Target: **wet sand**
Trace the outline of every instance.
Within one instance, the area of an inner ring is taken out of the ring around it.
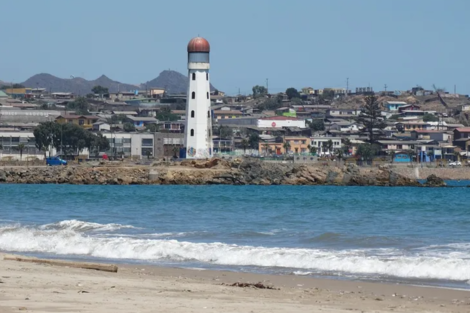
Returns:
[[[226,312],[416,312],[470,312],[470,291],[390,284],[320,279],[287,275],[283,276],[206,270],[195,270],[133,265],[119,265],[118,274],[85,269],[81,269],[3,260],[4,255],[0,254],[0,312],[101,312]],[[252,283],[261,282],[279,289],[275,290],[233,287],[227,285],[235,282]]]

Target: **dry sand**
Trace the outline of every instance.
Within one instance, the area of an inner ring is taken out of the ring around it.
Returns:
[[[89,270],[3,260],[3,255],[0,254],[0,312],[118,312],[307,312],[470,312],[470,292],[466,291],[363,282],[315,279],[307,277],[262,275],[230,272],[193,270],[132,265],[120,265],[118,273],[112,273]],[[236,282],[261,282],[281,289],[271,290],[224,286]]]

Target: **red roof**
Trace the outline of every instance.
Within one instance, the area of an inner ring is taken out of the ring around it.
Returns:
[[[262,120],[297,120],[299,119],[294,117],[278,116],[274,116],[270,117],[260,118]]]
[[[470,132],[470,127],[467,127],[463,128],[456,128],[457,131],[462,132]]]
[[[194,52],[205,52],[209,53],[210,51],[210,46],[209,42],[205,39],[201,37],[196,37],[192,39],[191,40],[188,44],[187,50],[189,53]]]

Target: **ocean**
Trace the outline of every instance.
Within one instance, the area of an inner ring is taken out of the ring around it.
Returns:
[[[0,185],[0,251],[41,257],[155,265],[162,266],[310,276],[340,279],[375,281],[470,289],[470,215],[469,192],[468,188],[356,187],[316,186],[86,186],[64,185]]]

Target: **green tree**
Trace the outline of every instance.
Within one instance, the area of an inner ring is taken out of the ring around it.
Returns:
[[[325,125],[323,119],[312,119],[312,121],[307,123],[308,126],[314,131],[324,131],[325,129]]]
[[[335,91],[333,89],[329,88],[325,88],[324,90],[323,88],[323,93],[321,94],[320,99],[322,102],[327,100],[330,101],[334,99],[335,95]]]
[[[333,149],[334,145],[332,140],[330,138],[326,143],[326,147],[331,154],[333,151]]]
[[[267,95],[267,89],[263,86],[257,85],[252,88],[253,93],[253,97],[256,98],[258,98]]]
[[[146,130],[152,133],[158,132],[159,128],[160,127],[156,124],[155,124],[151,123],[153,124],[148,124],[145,126]]]
[[[300,98],[300,94],[297,89],[296,89],[292,87],[290,88],[288,88],[285,92],[289,99],[290,100],[294,98]]]
[[[283,148],[284,148],[286,154],[290,151],[291,147],[291,146],[289,141],[285,141],[283,144]]]
[[[230,139],[232,137],[233,133],[231,129],[229,127],[225,126],[220,126],[219,129],[219,137],[223,139]]]
[[[371,161],[376,154],[377,156],[378,151],[380,151],[380,147],[379,146],[375,144],[366,143],[364,144],[360,144],[357,148],[356,155],[367,161]]]
[[[423,121],[426,122],[434,122],[439,121],[439,118],[438,117],[434,115],[429,113],[425,113],[423,117]]]
[[[132,132],[135,131],[135,127],[134,124],[130,123],[131,122],[127,122],[123,124],[123,127],[124,131],[128,132]]]
[[[89,114],[90,105],[89,104],[86,98],[82,97],[77,97],[73,102],[69,102],[67,105],[67,110],[72,110],[76,112],[76,114],[81,115],[85,115]]]
[[[312,154],[316,154],[317,152],[317,147],[312,145],[308,145],[309,152]]]
[[[381,108],[377,100],[377,97],[373,95],[365,97],[365,105],[361,109],[360,115],[356,118],[356,122],[365,126],[360,130],[364,133],[367,133],[369,138],[369,143],[373,144],[376,142],[378,135],[376,134],[381,132],[386,126],[386,124],[383,120],[381,114]]]
[[[268,143],[264,143],[263,146],[265,150],[265,153],[267,156],[269,148],[269,144]]]
[[[242,138],[241,145],[244,151],[244,154],[246,154],[246,151],[249,146],[250,148],[250,144],[249,142],[245,137],[243,140]]]
[[[259,145],[260,138],[258,133],[251,133],[248,140],[250,148],[253,149],[258,149]]]
[[[171,108],[168,106],[164,106],[157,112],[156,117],[159,121],[177,121],[179,117],[171,112]]]
[[[20,156],[20,161],[22,161],[22,158],[23,152],[25,148],[25,144],[23,143],[19,143],[17,147],[18,152],[19,150]]]
[[[95,86],[94,86],[91,91],[95,94],[98,94],[102,99],[104,95],[108,95],[109,93],[109,89],[101,86],[99,85]]]

